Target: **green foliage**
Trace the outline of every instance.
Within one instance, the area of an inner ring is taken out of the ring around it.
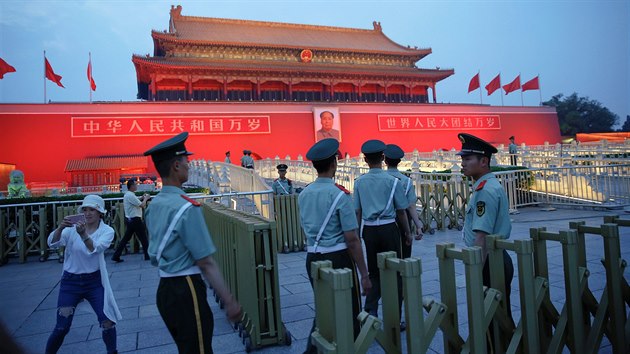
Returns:
[[[619,131],[626,132],[630,132],[630,115],[627,115],[626,118],[626,120],[621,128],[621,130]]]
[[[555,107],[557,111],[561,133],[563,135],[574,135],[578,133],[610,132],[619,119],[617,115],[613,113],[596,100],[591,100],[587,97],[578,97],[577,93],[573,93],[572,95],[565,97],[561,94],[553,96],[550,100],[543,103],[543,105]]]

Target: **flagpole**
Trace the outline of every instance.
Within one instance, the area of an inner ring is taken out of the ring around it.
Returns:
[[[500,73],[499,74],[499,89],[503,91],[501,80]],[[503,93],[500,94],[502,105],[503,106],[504,106],[503,95]]]
[[[44,63],[44,73],[43,77],[44,85],[44,104],[48,103],[47,102],[46,97],[46,61],[46,54],[45,50],[43,51],[44,55],[44,60],[45,58],[43,65]]]
[[[89,98],[89,102],[92,103],[92,96],[91,79],[92,75],[91,68],[92,70],[91,63],[91,52],[89,52],[89,60],[90,72],[90,76],[88,82]]]
[[[521,96],[522,106],[524,106],[523,96],[522,85],[521,86]],[[519,85],[520,83],[520,77],[521,73],[519,71]]]
[[[483,104],[482,97],[482,90],[481,83],[479,86],[480,103],[481,104]],[[482,82],[480,78],[480,70],[478,70],[478,74],[477,74],[479,79],[479,83],[480,83]]]
[[[540,80],[540,76],[538,73],[538,86],[540,101],[540,106],[542,106],[542,98],[541,89]]]

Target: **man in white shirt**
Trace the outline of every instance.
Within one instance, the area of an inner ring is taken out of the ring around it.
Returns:
[[[144,194],[141,199],[136,196],[135,192],[138,188],[134,179],[127,180],[127,184],[128,191],[124,195],[123,201],[124,207],[126,230],[125,235],[119,243],[112,258],[113,261],[118,263],[124,261],[120,256],[134,233],[137,235],[142,245],[144,254],[144,259],[149,261],[148,248],[148,241],[145,226],[142,217],[142,209],[146,207],[146,204],[149,198],[149,194]]]

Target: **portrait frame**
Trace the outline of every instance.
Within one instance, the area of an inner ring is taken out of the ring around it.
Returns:
[[[342,134],[339,109],[340,108],[328,106],[326,107],[314,107],[313,110],[314,136],[316,142],[322,139],[318,139],[318,133],[322,128],[321,120],[320,116],[322,113],[327,111],[333,114],[333,121],[332,130],[338,132],[338,141],[341,142],[342,140]]]

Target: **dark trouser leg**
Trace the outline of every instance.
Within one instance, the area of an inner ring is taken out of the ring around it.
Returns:
[[[353,324],[354,338],[356,339],[360,331],[360,323],[357,318],[361,308],[361,303],[360,286],[355,264],[347,250],[342,250],[325,254],[321,254],[307,253],[306,268],[312,288],[313,286],[313,282],[311,276],[311,263],[322,260],[330,260],[334,269],[347,268],[352,270],[353,283],[352,294],[352,306]],[[309,333],[305,354],[317,354],[317,348],[311,344]],[[316,324],[316,319],[314,319],[310,334],[314,332]]]
[[[212,354],[212,338],[214,323],[212,312],[206,300],[206,286],[200,275],[161,278],[156,297],[156,301],[159,312],[165,323],[178,348],[178,353],[199,353]]]
[[[48,339],[45,352],[48,354],[57,353],[63,342],[65,337],[69,331],[72,323],[75,309],[77,305],[83,297],[82,291],[79,283],[74,279],[69,279],[65,272],[61,281],[59,294],[58,298],[57,315],[56,325]]]
[[[503,250],[504,281],[506,288],[506,292],[505,296],[506,302],[507,314],[510,319],[512,319],[512,313],[510,297],[511,293],[511,283],[513,279],[514,272],[514,268],[512,260],[506,250]],[[490,279],[489,260],[487,257],[483,268],[483,285],[490,287]],[[490,336],[491,337],[487,338],[488,342],[488,348],[491,348],[492,343],[494,343],[494,332],[491,330],[489,330]],[[493,324],[491,321],[489,328],[493,328]]]
[[[126,246],[133,234],[133,231],[132,222],[129,221],[129,219],[125,218],[126,231],[122,239],[119,243],[112,257],[112,260],[119,260],[123,250]]]
[[[134,218],[131,223],[133,227],[133,231],[138,237],[143,247],[144,259],[147,260],[149,259],[148,250],[149,242],[146,233],[146,229],[143,220],[140,218]]]
[[[400,232],[395,222],[390,224],[378,226],[364,226],[363,234],[366,250],[366,255],[369,274],[372,284],[372,288],[366,298],[365,311],[376,316],[378,313],[378,303],[381,297],[380,275],[380,271],[377,264],[377,254],[382,252],[391,251],[396,252],[397,257],[400,258],[402,254],[400,244]],[[399,304],[402,305],[402,283],[399,276],[398,283],[398,292]]]

